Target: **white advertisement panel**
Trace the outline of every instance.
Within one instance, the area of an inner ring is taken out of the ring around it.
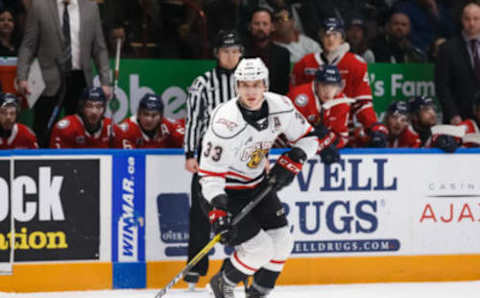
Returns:
[[[480,238],[477,233],[480,220],[480,183],[475,172],[480,166],[480,159],[474,154],[388,154],[342,155],[341,163],[326,167],[316,159],[309,160],[292,185],[279,193],[288,214],[290,228],[295,240],[293,257],[395,255],[466,254],[480,252]],[[146,169],[146,251],[147,261],[185,259],[188,239],[188,196],[190,189],[190,177],[184,169],[184,156],[147,156]],[[213,258],[223,258],[225,254],[224,248],[218,245]]]

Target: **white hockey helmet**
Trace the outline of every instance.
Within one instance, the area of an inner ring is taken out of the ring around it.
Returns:
[[[264,80],[265,86],[268,91],[269,85],[269,72],[267,68],[263,62],[260,58],[243,58],[239,63],[234,73],[235,87],[238,88],[238,81],[249,81]]]

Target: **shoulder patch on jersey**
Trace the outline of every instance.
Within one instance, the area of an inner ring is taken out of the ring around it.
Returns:
[[[308,101],[309,100],[307,95],[305,94],[301,94],[297,96],[294,101],[295,101],[295,104],[300,107],[303,107],[307,105]]]
[[[219,138],[228,139],[234,137],[243,131],[247,126],[241,115],[236,103],[236,100],[231,100],[227,102],[220,105],[214,110],[212,114],[211,125],[212,132]]]
[[[63,119],[59,121],[56,125],[59,129],[63,129],[67,128],[70,124],[70,120],[66,119]]]
[[[120,129],[121,130],[124,132],[128,131],[129,125],[127,122],[124,122],[118,125],[118,126]]]

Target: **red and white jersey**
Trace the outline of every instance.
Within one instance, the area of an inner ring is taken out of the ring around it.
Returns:
[[[39,148],[36,136],[34,132],[28,127],[24,125],[19,123],[15,123],[13,127],[10,135],[8,138],[4,138],[0,137],[0,149],[35,149]]]
[[[115,128],[114,147],[127,149],[130,148],[181,148],[183,145],[185,130],[185,119],[174,120],[168,119],[164,117],[161,122],[160,126],[155,136],[151,137],[143,132],[139,124],[136,116],[132,116],[125,120]]]
[[[338,50],[327,55],[328,62],[325,61],[320,52],[307,54],[298,62],[294,66],[291,77],[291,87],[296,86],[310,82],[315,79],[315,73],[322,65],[327,64],[336,65],[340,72],[344,85],[343,93],[348,97],[356,101],[352,108],[353,113],[361,124],[367,129],[371,127],[374,123],[378,122],[377,117],[372,104],[372,94],[369,82],[367,66],[363,58],[353,53],[349,52],[350,47],[347,42],[340,46]]]
[[[314,126],[321,124],[336,134],[339,141],[336,148],[343,148],[348,142],[348,122],[350,111],[350,104],[354,100],[349,99],[342,93],[338,94],[333,100],[322,106],[321,102],[317,95],[315,82],[312,82],[294,87],[287,95],[292,101],[297,110]]]
[[[391,148],[419,148],[421,145],[421,141],[419,136],[413,129],[409,124],[398,137],[395,137],[389,136],[388,141],[388,147]]]
[[[284,134],[288,141],[304,151],[309,159],[318,151],[319,143],[317,137],[308,135],[313,129],[306,119],[297,111],[287,97],[267,92],[264,98],[268,107],[268,116],[256,123],[264,128],[258,128],[248,123],[243,116],[238,104],[238,97],[219,105],[213,112],[208,128],[202,142],[202,150],[200,158],[199,172],[203,195],[209,202],[218,195],[225,194],[225,189],[234,190],[255,188],[263,179],[265,174],[264,170],[268,154],[270,149],[279,135]]]
[[[99,130],[93,134],[91,134],[86,130],[84,122],[78,114],[74,114],[65,117],[56,123],[51,133],[50,148],[110,148],[111,132],[111,118],[103,118],[101,121],[101,126]]]
[[[465,133],[468,134],[476,133],[480,133],[480,130],[475,120],[471,119],[467,119],[458,124],[458,126],[464,126],[465,128]]]
[[[480,133],[480,130],[478,126],[476,121],[472,119],[467,119],[458,124],[458,126],[464,127],[465,131],[465,136],[463,140],[462,141],[464,147],[478,147],[480,146],[479,142],[480,140],[478,137]],[[467,140],[474,135],[474,140]]]

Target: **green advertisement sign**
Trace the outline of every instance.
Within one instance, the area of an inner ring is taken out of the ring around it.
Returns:
[[[119,81],[118,88],[115,93],[119,102],[111,102],[107,110],[107,115],[112,116],[117,123],[136,112],[139,101],[146,92],[154,92],[161,96],[165,104],[165,116],[172,118],[181,118],[185,117],[186,107],[185,102],[188,88],[196,77],[215,66],[215,61],[207,60],[155,60],[123,59],[120,64]],[[98,77],[96,77],[95,84],[99,85]]]
[[[394,64],[378,63],[368,65],[370,83],[374,100],[374,107],[378,114],[383,113],[391,102],[395,100],[404,100],[414,96],[423,95],[433,97],[435,96],[434,73],[434,65],[430,64]]]
[[[146,92],[155,92],[161,96],[165,104],[165,116],[172,118],[185,118],[186,107],[185,103],[188,88],[196,77],[215,66],[215,61],[211,60],[154,60],[132,59],[122,59],[120,65],[120,72],[118,89],[116,90],[117,102],[112,101],[107,110],[107,115],[114,118],[117,123],[136,112],[139,100]],[[374,99],[374,106],[377,113],[382,114],[392,100],[405,99],[415,95],[435,96],[433,77],[433,65],[429,64],[369,64],[368,69],[370,82]],[[22,122],[30,123],[31,115],[28,110],[22,117]],[[95,84],[99,85],[98,75],[95,79]]]

